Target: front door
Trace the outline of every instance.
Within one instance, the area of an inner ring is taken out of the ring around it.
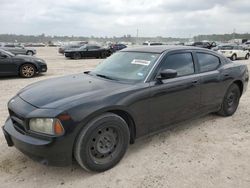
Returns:
[[[151,95],[150,106],[151,125],[149,128],[149,132],[155,131],[164,127],[169,124],[187,119],[193,116],[198,113],[200,104],[200,78],[196,71],[194,60],[192,52],[182,52],[178,53],[168,54],[166,58],[162,62],[159,66],[156,76],[161,70],[168,69],[172,69],[177,71],[177,77],[163,80],[159,83],[156,79],[152,80],[151,85]]]

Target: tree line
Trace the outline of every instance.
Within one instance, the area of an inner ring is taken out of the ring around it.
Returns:
[[[93,36],[89,37],[79,36],[46,36],[45,34],[37,35],[27,35],[5,34],[0,34],[0,42],[7,42],[28,43],[47,43],[50,41],[55,42],[60,41],[64,42],[73,41],[86,41],[107,42],[107,41],[114,42],[121,42],[121,41],[133,43],[142,43],[146,41],[163,42],[167,43],[172,42],[177,42],[177,41],[181,43],[191,41],[189,40],[196,41],[201,41],[205,40],[212,41],[219,41],[223,42],[228,41],[232,39],[250,39],[250,35],[249,33],[241,34],[237,33],[234,33],[230,34],[223,34],[201,35],[195,36],[192,38],[182,38],[164,37],[160,36],[156,37],[134,37],[130,35],[126,35],[119,37],[97,37]]]

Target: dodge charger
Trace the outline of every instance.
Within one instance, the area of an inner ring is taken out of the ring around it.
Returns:
[[[247,66],[243,64],[234,62],[217,53],[210,50],[195,47],[175,46],[154,46],[152,47],[126,48],[112,55],[101,63],[92,71],[41,81],[26,87],[18,92],[8,103],[9,116],[3,128],[4,135],[9,146],[14,146],[28,156],[44,164],[55,165],[68,165],[75,159],[80,166],[87,170],[101,172],[109,169],[116,165],[123,157],[129,144],[134,142],[139,137],[162,130],[174,125],[178,122],[210,113],[216,113],[222,116],[230,116],[234,114],[238,106],[240,98],[246,89],[249,78]]]

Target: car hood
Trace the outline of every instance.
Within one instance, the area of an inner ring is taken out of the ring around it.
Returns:
[[[43,81],[37,82],[28,86],[21,90],[18,94],[22,99],[34,106],[38,108],[63,108],[64,105],[69,106],[69,104],[75,101],[84,102],[88,102],[94,99],[100,99],[106,96],[108,96],[113,92],[118,92],[122,89],[127,89],[130,85],[107,80],[84,74],[78,74],[51,79]]]

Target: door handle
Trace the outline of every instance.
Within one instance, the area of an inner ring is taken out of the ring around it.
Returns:
[[[197,85],[198,84],[198,80],[194,80],[193,82],[192,80],[192,85]]]

